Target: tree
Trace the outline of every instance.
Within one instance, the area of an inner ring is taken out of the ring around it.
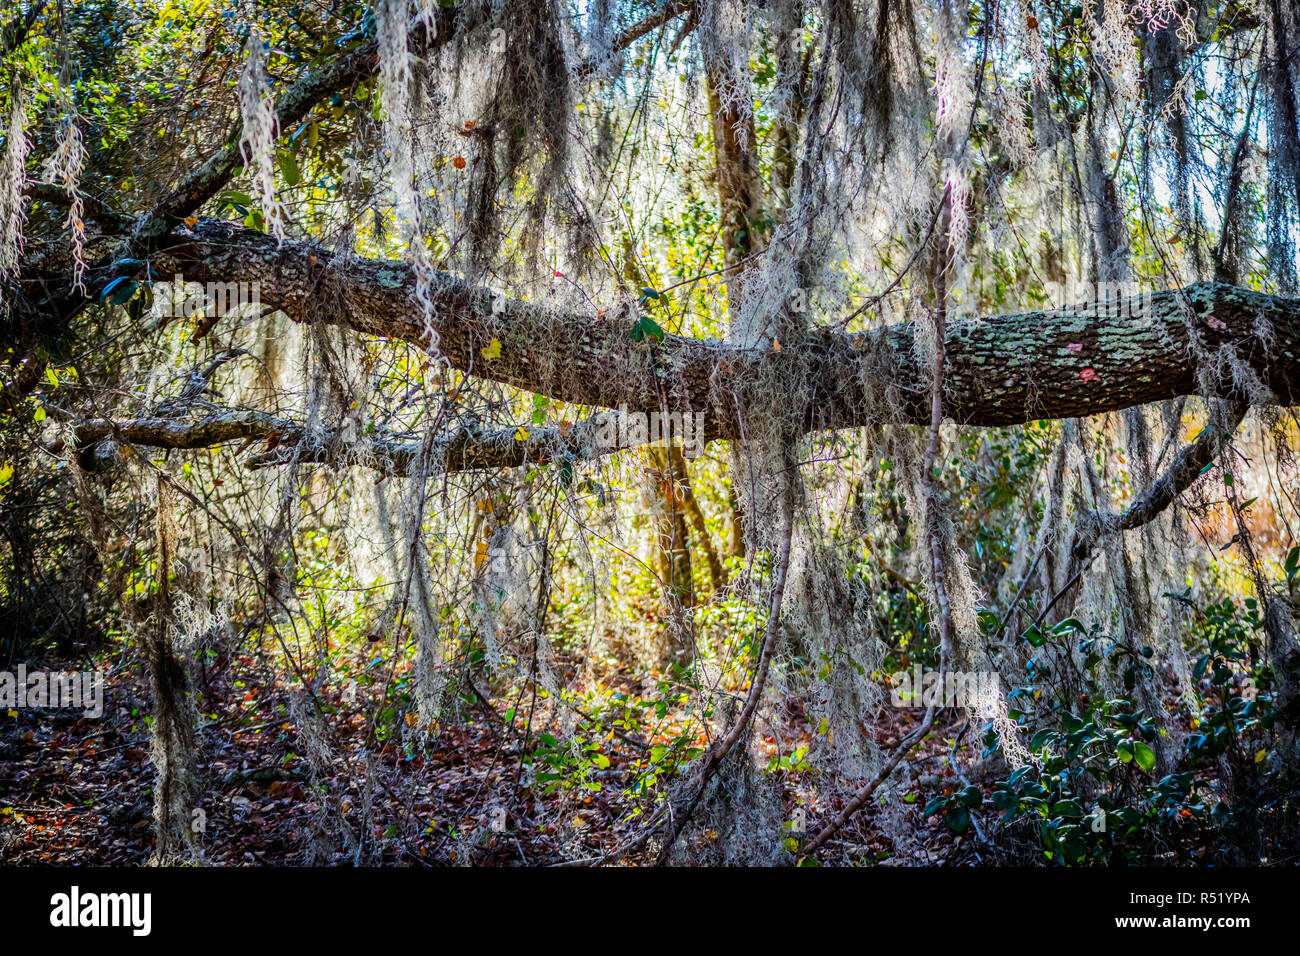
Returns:
[[[774,661],[785,654],[826,659],[826,686],[870,704],[879,644],[834,632],[866,626],[852,554],[881,551],[878,536],[829,525],[825,504],[854,482],[877,515],[888,497],[911,516],[893,548],[915,575],[941,672],[993,656],[1004,677],[1024,663],[1002,636],[1013,616],[1093,613],[1118,647],[1165,646],[1144,617],[1189,558],[1158,565],[1143,548],[1181,521],[1169,511],[1217,460],[1245,562],[1264,608],[1280,713],[1294,712],[1300,657],[1286,601],[1267,583],[1232,483],[1231,438],[1249,408],[1273,421],[1300,396],[1300,300],[1294,299],[1300,25],[1287,3],[1061,5],[700,0],[587,4],[409,0],[239,5],[116,3],[69,11],[28,0],[1,29],[9,117],[0,203],[6,453],[32,472],[65,461],[103,568],[122,565],[116,589],[140,573],[115,539],[151,482],[156,572],[131,620],[152,664],[168,778],[192,734],[184,660],[214,620],[176,607],[228,605],[243,628],[317,626],[304,593],[323,594],[301,536],[312,527],[380,537],[390,565],[375,632],[411,635],[423,722],[481,682],[515,679],[564,698],[545,651],[554,583],[583,551],[577,495],[603,495],[602,462],[665,434],[731,444],[727,475],[708,473],[738,506],[750,545],[731,585],[757,618],[740,700],[728,713],[701,675],[690,549],[723,574],[703,516],[688,528],[689,467],[680,455],[652,451],[653,482],[668,505],[661,582],[685,617],[676,645],[705,711],[709,743],[632,843],[660,832],[664,861],[750,740]],[[1060,420],[1012,496],[1027,518],[1010,571],[974,580],[960,501],[970,488],[952,455],[979,430],[1034,426]],[[818,851],[933,727],[941,708],[932,705],[904,741],[878,759],[803,852]],[[159,787],[160,853],[172,857],[186,839],[187,784]],[[205,514],[227,557],[176,559],[178,513]],[[321,719],[329,637],[297,662],[307,723]],[[1025,750],[1002,697],[973,708],[1014,764]],[[388,477],[370,528],[348,525],[359,467]],[[303,328],[298,371],[274,371],[293,324]],[[229,479],[257,491],[242,513],[213,491]],[[1188,397],[1205,405],[1199,436],[1183,438]],[[991,632],[976,613],[981,585],[1002,626]],[[1131,694],[1150,711],[1161,706],[1148,674]],[[1122,441],[1129,472],[1118,478],[1104,459]],[[310,474],[333,476],[338,496],[316,494]],[[847,473],[827,475],[819,460],[842,454]],[[249,380],[248,362],[261,361],[270,391]],[[455,528],[477,543],[440,550]],[[168,387],[168,360],[194,366]],[[867,746],[858,734],[838,728],[840,747]],[[255,587],[235,583],[232,563],[244,563]],[[542,543],[539,558],[519,551],[529,533]]]

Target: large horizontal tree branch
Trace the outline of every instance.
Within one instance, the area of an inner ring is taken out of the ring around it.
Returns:
[[[762,408],[763,390],[781,389],[803,408],[802,430],[847,428],[882,420],[926,421],[926,376],[916,357],[914,326],[901,323],[854,335],[812,328],[801,342],[784,342],[782,348],[744,349],[717,341],[667,336],[662,343],[632,341],[632,303],[602,315],[557,310],[500,296],[442,273],[433,292],[438,348],[454,368],[566,402],[647,413],[658,410],[704,412],[708,439],[739,436],[745,409]],[[1080,417],[1199,392],[1196,353],[1249,370],[1283,404],[1300,398],[1300,302],[1217,283],[1200,283],[1127,300],[1048,311],[952,320],[946,335],[945,414],[962,424],[1007,425],[1043,418]],[[204,219],[193,228],[182,227],[152,264],[156,274],[178,273],[196,282],[258,282],[262,304],[284,310],[293,320],[339,323],[362,333],[427,344],[425,317],[415,301],[412,269],[402,262],[358,260],[303,242],[284,242],[230,223]],[[1220,395],[1233,398],[1233,375],[1224,375]]]

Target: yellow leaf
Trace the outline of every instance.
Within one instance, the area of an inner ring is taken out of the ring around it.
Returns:
[[[778,339],[774,337],[773,342],[773,347],[776,352],[779,352],[783,349]]]
[[[502,353],[502,348],[500,340],[493,336],[488,346],[482,349],[481,353],[485,359],[495,359],[500,357]]]
[[[192,215],[184,219],[184,223],[191,228],[196,226],[198,222],[198,218],[196,215]]]
[[[1255,758],[1255,763],[1261,763],[1267,758],[1268,754],[1268,749],[1261,749],[1256,753]]]
[[[43,406],[38,406],[34,414],[33,419],[36,423],[45,420],[47,414]]]
[[[529,436],[529,430],[521,425],[515,432],[515,439],[519,441],[525,441]]]

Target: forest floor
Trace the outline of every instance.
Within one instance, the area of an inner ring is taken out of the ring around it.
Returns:
[[[247,657],[232,661],[203,688],[201,707],[214,707],[198,736],[201,776],[196,825],[201,861],[211,865],[377,864],[518,866],[592,863],[646,864],[654,859],[645,846],[629,854],[621,850],[639,830],[638,799],[630,788],[637,749],[611,739],[608,767],[597,772],[599,788],[558,790],[545,796],[525,782],[522,737],[483,711],[461,725],[448,727],[423,751],[392,743],[367,745],[364,716],[335,717],[326,758],[318,757],[313,787],[308,749],[288,714],[289,693],[268,668]],[[0,713],[0,864],[139,865],[147,863],[154,848],[148,681],[138,668],[121,667],[106,678],[104,715],[93,720],[74,710],[47,709]],[[927,820],[920,810],[933,795],[962,788],[948,760],[952,737],[961,732],[961,720],[925,740],[896,771],[891,802],[862,810],[821,854],[826,862],[907,865],[956,865],[994,862],[978,833],[955,837],[935,818]],[[797,807],[813,789],[812,770],[767,773],[783,797],[786,820],[799,819],[814,834],[852,792],[854,781],[842,781],[839,798]],[[888,749],[920,719],[921,712],[886,708],[886,721],[875,730],[882,748]],[[717,835],[705,827],[693,839],[706,843]],[[810,734],[808,726],[792,726],[789,735]],[[493,703],[497,715],[510,705]]]

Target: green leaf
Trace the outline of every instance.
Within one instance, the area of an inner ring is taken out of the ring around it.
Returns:
[[[646,338],[648,338],[656,342],[662,342],[665,337],[664,330],[652,319],[647,316],[642,316],[641,320]]]
[[[665,335],[664,330],[652,319],[647,316],[642,315],[632,327],[630,332],[633,342],[640,342],[647,339],[657,342],[663,342]]]
[[[964,832],[969,828],[970,822],[970,813],[965,807],[959,806],[949,811],[945,816],[945,821],[950,831],[956,834],[960,834]]]
[[[1134,757],[1137,763],[1144,771],[1149,772],[1154,768],[1156,762],[1154,753],[1148,745],[1140,741],[1134,743]]]
[[[1193,669],[1193,678],[1199,680],[1203,678],[1210,661],[1210,655],[1202,655],[1197,661]]]
[[[1051,811],[1053,816],[1068,817],[1082,817],[1083,814],[1081,809],[1075,801],[1071,800],[1061,800],[1052,806]]]
[[[285,150],[278,153],[278,162],[281,173],[287,185],[291,187],[297,185],[301,180],[301,173],[295,158],[291,152]]]

